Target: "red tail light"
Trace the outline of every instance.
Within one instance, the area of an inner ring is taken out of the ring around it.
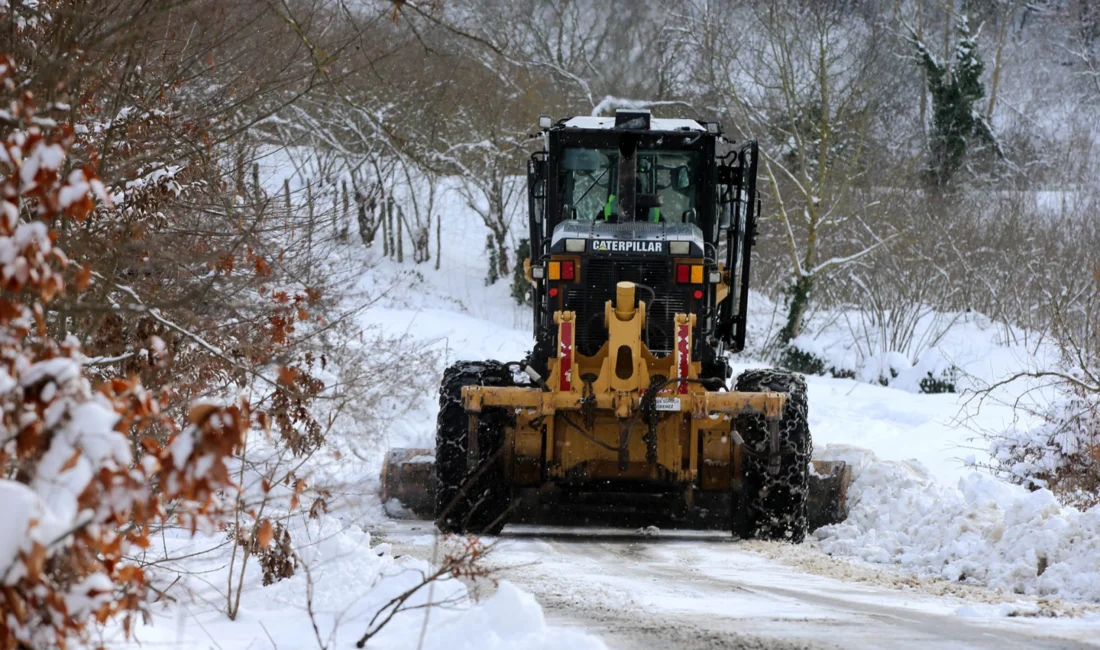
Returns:
[[[676,279],[677,283],[684,284],[690,283],[691,277],[691,265],[677,265],[676,270]]]
[[[682,284],[700,284],[703,282],[704,268],[702,265],[692,265],[682,264],[676,266],[676,282]]]
[[[561,264],[561,276],[562,280],[572,281],[575,280],[575,265],[573,261],[563,261]]]

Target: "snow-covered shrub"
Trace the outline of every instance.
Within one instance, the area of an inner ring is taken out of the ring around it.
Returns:
[[[960,371],[953,363],[949,362],[937,348],[931,348],[924,351],[914,364],[910,366],[904,357],[900,357],[900,362],[894,371],[890,386],[911,392],[927,394],[955,393]]]
[[[957,369],[952,369],[949,375],[937,377],[930,372],[923,378],[919,381],[920,392],[924,394],[956,393],[956,381]]]
[[[1044,400],[1045,407],[1035,408],[1017,407],[1039,417],[1041,424],[1028,430],[1013,428],[991,439],[991,453],[995,470],[1013,481],[1032,488],[1049,488],[1062,502],[1081,507],[1089,507],[1100,503],[1100,260],[1096,260],[1092,276],[1078,280],[1050,299],[1047,309],[1052,327],[1052,338],[1058,343],[1060,362],[1038,371],[1020,373],[1008,380],[1040,380],[1042,386],[1056,390],[1053,399]]]
[[[1029,430],[1014,428],[991,440],[990,453],[996,464],[995,469],[1011,481],[1034,489],[1047,488],[1056,494],[1063,502],[1080,507],[1089,507],[1100,502],[1100,395],[1078,389],[1059,396],[1042,415],[1042,425]]]
[[[917,393],[955,393],[959,372],[958,368],[944,359],[943,355],[933,348],[925,350],[914,364],[905,355],[898,352],[867,354],[839,339],[826,343],[807,334],[794,339],[780,356],[779,363],[782,367],[808,374],[827,375],[838,378],[850,378],[869,383],[875,383]]]
[[[85,373],[79,342],[71,336],[59,341],[48,334],[46,307],[69,288],[79,293],[93,280],[87,269],[80,269],[68,283],[68,257],[54,243],[58,233],[49,227],[60,220],[81,223],[98,203],[110,203],[104,187],[91,165],[65,172],[69,149],[73,144],[73,128],[40,126],[31,94],[18,92],[12,61],[0,54],[0,83],[10,100],[0,151],[0,496],[0,649],[61,647],[88,638],[90,626],[120,615],[127,631],[145,602],[146,577],[140,565],[127,560],[137,549],[149,547],[149,526],[168,518],[167,501],[176,520],[194,530],[209,524],[216,511],[216,496],[232,485],[225,463],[253,422],[247,405],[193,408],[189,425],[181,430],[162,411],[161,401],[134,380],[112,379],[95,390]],[[154,423],[175,433],[163,445],[141,433]]]
[[[839,378],[855,378],[855,372],[849,369],[840,369],[828,364],[825,360],[817,356],[813,352],[802,349],[792,342],[781,355],[778,363],[781,367],[804,374],[821,375],[827,374]]]

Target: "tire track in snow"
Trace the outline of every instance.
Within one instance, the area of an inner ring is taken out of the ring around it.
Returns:
[[[534,594],[554,624],[582,628],[601,637],[613,649],[755,650],[762,647],[789,650],[821,650],[829,648],[975,648],[1005,650],[1041,648],[1070,649],[1095,647],[1081,628],[1058,621],[1008,618],[966,619],[953,611],[971,602],[950,596],[935,597],[875,584],[855,584],[810,573],[764,556],[756,543],[736,543],[722,535],[674,532],[646,538],[624,531],[616,532],[511,526],[501,538],[490,557],[500,576]],[[430,536],[400,532],[413,522],[403,522],[383,535],[394,549],[421,557],[431,556]],[[472,593],[484,597],[489,591],[481,584]],[[415,522],[421,530],[430,530],[431,523]]]

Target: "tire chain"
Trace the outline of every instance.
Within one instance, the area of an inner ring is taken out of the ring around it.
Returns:
[[[510,371],[504,365],[494,361],[458,362],[445,371],[440,389],[440,410],[437,419],[435,513],[438,527],[444,532],[480,532],[495,521],[506,506],[508,495],[496,468],[486,468],[472,481],[468,466],[469,417],[462,404],[461,392],[462,386],[506,386],[514,384]],[[478,420],[479,462],[486,463],[493,457],[503,439],[504,413],[502,409],[487,409]],[[501,528],[504,522],[499,522],[493,529]]]
[[[808,469],[812,453],[812,443],[807,416],[808,410],[805,380],[801,375],[778,369],[747,370],[737,378],[736,390],[747,392],[773,391],[787,393],[788,398],[780,425],[780,448],[784,451],[778,476],[767,472],[769,433],[764,415],[755,414],[738,416],[736,426],[748,449],[754,452],[743,456],[744,477],[742,493],[734,501],[741,504],[740,511],[732,513],[735,533],[744,536],[801,543],[807,531]]]

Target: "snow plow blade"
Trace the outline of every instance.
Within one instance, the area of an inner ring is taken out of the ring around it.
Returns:
[[[425,519],[434,519],[435,479],[434,451],[430,449],[394,448],[387,453],[382,470],[381,495],[387,511],[392,516]],[[845,462],[813,460],[809,483],[808,511],[809,531],[843,521],[847,516],[847,496],[851,478],[851,469]],[[537,506],[539,495],[533,491],[519,502],[511,521],[530,524],[558,524],[562,521],[557,517],[546,521]]]
[[[412,512],[418,518],[433,518],[435,489],[435,466],[434,449],[397,448],[389,450],[385,458],[382,472],[381,491],[382,501],[389,513],[399,513],[402,508]],[[394,499],[399,503],[393,504]]]

